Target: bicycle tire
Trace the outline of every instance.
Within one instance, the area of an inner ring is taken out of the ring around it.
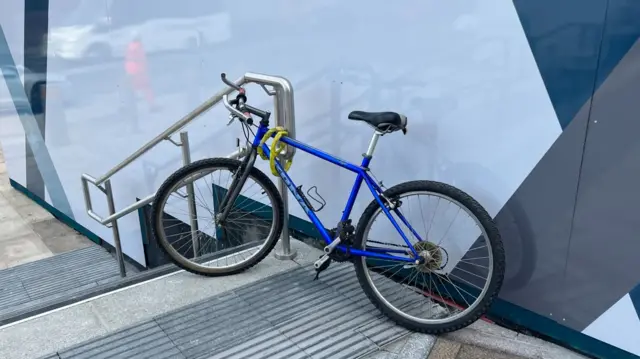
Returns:
[[[515,249],[520,253],[517,261],[509,260],[509,266],[505,268],[505,277],[501,289],[504,291],[514,292],[526,287],[532,279],[536,269],[538,256],[537,244],[531,223],[525,210],[520,203],[518,199],[517,194],[513,194],[510,199],[506,202],[494,221],[499,229],[505,249],[506,256]],[[448,168],[443,175],[446,178],[458,178],[469,172],[477,173],[479,178],[484,178],[495,183],[499,180],[492,177],[490,173],[476,163],[469,163],[459,162],[447,167]],[[509,230],[508,223],[500,221],[504,218],[511,218],[515,231]]]
[[[233,172],[241,167],[241,161],[225,158],[211,158],[197,161],[183,167],[175,172],[165,180],[155,196],[151,212],[153,237],[159,242],[161,247],[175,265],[185,270],[195,274],[212,277],[236,274],[251,268],[265,258],[274,248],[280,236],[283,226],[283,218],[284,206],[283,201],[277,189],[268,176],[255,167],[250,168],[249,176],[261,184],[263,188],[274,201],[272,208],[275,213],[274,224],[275,228],[259,253],[244,263],[239,263],[237,268],[233,267],[224,270],[212,268],[205,270],[194,266],[192,262],[187,260],[174,249],[164,236],[158,235],[163,227],[163,211],[160,205],[164,204],[172,188],[186,177],[209,168],[225,168]]]
[[[399,184],[386,190],[384,194],[388,199],[409,192],[416,192],[421,191],[434,193],[446,196],[456,201],[466,208],[477,218],[487,234],[491,246],[493,258],[493,273],[486,294],[473,309],[464,315],[450,322],[429,324],[417,322],[399,314],[392,308],[377,294],[377,290],[371,284],[366,273],[366,256],[354,259],[354,266],[358,280],[363,290],[372,303],[386,316],[399,325],[413,331],[436,335],[459,330],[472,324],[485,314],[500,290],[504,277],[505,261],[503,245],[497,227],[488,213],[477,201],[460,189],[444,183],[432,181],[411,181]],[[379,207],[378,201],[373,200],[366,208],[357,225],[353,248],[364,250],[366,241],[364,237],[365,232]]]

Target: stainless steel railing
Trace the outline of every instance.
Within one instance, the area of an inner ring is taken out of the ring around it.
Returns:
[[[81,177],[86,210],[90,217],[106,227],[112,228],[115,248],[121,276],[126,277],[124,260],[117,221],[124,216],[152,202],[156,194],[154,193],[118,211],[115,208],[111,178],[120,171],[163,141],[169,141],[182,149],[183,165],[188,165],[191,161],[188,134],[185,130],[181,132],[179,142],[174,141],[171,137],[198,117],[205,113],[222,100],[224,96],[234,91],[231,87],[226,87],[203,103],[167,129],[101,176],[97,178],[85,173]],[[292,85],[286,78],[256,73],[247,73],[234,82],[239,86],[252,83],[260,85],[268,95],[274,97],[274,114],[277,126],[281,126],[287,129],[289,137],[295,138],[295,117],[294,98]],[[288,190],[283,181],[279,179],[279,189],[284,202],[285,218],[281,239],[281,248],[277,249],[275,255],[279,259],[293,259],[297,253],[291,249],[288,225]],[[93,185],[106,195],[109,214],[104,218],[94,212],[89,188],[89,184]],[[247,152],[247,147],[240,147],[226,157],[235,159],[242,158]],[[287,152],[281,155],[283,159],[291,159],[295,153],[295,149],[289,145]],[[193,191],[186,190],[190,209],[194,204]],[[195,236],[197,223],[190,222],[192,234]]]

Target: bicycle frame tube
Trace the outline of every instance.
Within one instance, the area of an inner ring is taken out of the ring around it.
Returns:
[[[371,159],[370,157],[363,158],[362,164],[358,166],[343,160],[313,147],[287,137],[282,136],[280,141],[295,148],[355,173],[356,173],[356,178],[342,215],[342,221],[349,218],[359,192],[362,182],[366,183],[373,196],[414,255],[417,259],[418,255],[415,250],[395,219],[393,217],[380,196],[383,191],[367,172]],[[308,207],[303,199],[298,193],[295,185],[278,160],[275,160],[275,167],[279,175],[305,212],[311,221],[321,234],[328,246],[333,240],[316,214]],[[395,250],[361,250],[350,248],[349,251],[352,255],[409,262],[413,263],[414,259],[410,258],[399,257],[387,254],[384,252],[399,252]],[[267,129],[259,128],[256,134],[256,138],[253,142],[255,146],[259,145],[261,139]],[[262,147],[265,154],[269,157],[271,151],[265,143]],[[336,247],[343,251],[348,250],[343,246]],[[406,222],[402,216],[402,222]]]
[[[255,149],[251,149],[253,150],[244,158],[240,167],[240,171],[234,175],[231,185],[230,185],[228,194],[225,196],[220,205],[221,211],[220,215],[218,219],[224,221],[230,213],[231,207],[230,202],[232,205],[239,194],[242,187],[247,179],[251,169],[254,165],[257,155]]]
[[[269,129],[265,126],[260,126],[253,141],[251,150],[244,158],[240,167],[240,171],[234,175],[233,179],[228,192],[224,197],[220,204],[221,211],[217,220],[221,220],[224,221],[227,217],[232,207],[227,204],[234,203],[238,195],[248,176],[251,169],[254,165],[257,155],[256,149],[265,133]]]

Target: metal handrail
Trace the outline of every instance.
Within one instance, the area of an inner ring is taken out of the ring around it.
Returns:
[[[262,85],[267,85],[275,87],[275,93],[271,92],[265,88],[265,90],[270,96],[275,94],[276,100],[277,124],[286,128],[290,137],[295,138],[295,116],[293,98],[293,90],[290,82],[285,78],[254,73],[247,73],[236,81],[236,85],[241,86],[248,83],[256,83]],[[102,176],[96,179],[95,184],[100,185],[138,158],[164,140],[166,140],[171,136],[191,122],[196,118],[205,113],[222,100],[223,96],[231,93],[235,90],[229,86],[222,90],[207,100],[180,120],[144,145],[120,163],[114,167]],[[294,153],[293,147],[287,146],[292,150],[287,152],[287,159],[291,158]]]
[[[235,89],[227,87],[208,99],[177,122],[158,135],[103,175],[97,178],[85,173],[82,174],[81,178],[86,210],[88,215],[97,222],[113,230],[115,249],[120,268],[121,276],[126,276],[124,261],[117,224],[118,219],[152,202],[155,197],[155,193],[148,196],[116,212],[114,204],[111,182],[113,176],[161,142],[167,140],[182,148],[184,166],[191,162],[187,132],[180,132],[181,142],[176,142],[170,137],[223,100],[223,96],[231,94]],[[287,129],[288,136],[295,139],[295,113],[292,83],[282,77],[249,72],[235,81],[236,85],[241,86],[251,83],[259,84],[269,96],[274,96],[274,109],[277,126],[281,126]],[[288,190],[284,182],[280,179],[279,187],[284,203],[285,215],[284,228],[282,232],[282,253],[276,252],[276,257],[280,259],[293,259],[296,253],[291,250],[288,226]],[[89,189],[89,182],[106,195],[109,207],[109,214],[105,219],[94,212]],[[237,159],[243,157],[248,149],[244,147],[240,147],[226,157]],[[287,152],[282,154],[282,159],[291,159],[295,153],[295,148],[288,146]],[[192,196],[188,196],[188,201],[193,202]],[[266,86],[271,86],[274,90],[269,90]],[[192,229],[192,234],[196,232]]]

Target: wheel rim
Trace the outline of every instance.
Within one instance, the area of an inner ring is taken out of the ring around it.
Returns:
[[[493,249],[487,233],[480,220],[470,210],[454,199],[443,194],[429,191],[412,191],[401,194],[400,201],[414,195],[428,195],[440,199],[444,199],[456,205],[468,215],[475,223],[485,241],[488,255],[487,262],[487,279],[475,301],[469,304],[463,309],[452,315],[445,318],[431,318],[427,319],[418,317],[407,313],[394,304],[382,293],[383,291],[374,282],[374,277],[388,277],[378,273],[372,274],[368,269],[368,258],[364,257],[360,257],[364,271],[365,278],[376,297],[388,308],[398,315],[406,319],[422,324],[435,325],[449,323],[459,319],[474,311],[483,301],[493,280],[494,266]],[[367,240],[373,224],[375,220],[382,212],[382,208],[377,208],[366,227],[363,233],[363,247],[366,247]],[[421,292],[416,290],[412,293],[414,298],[425,297],[432,304],[442,305],[443,304],[448,305],[452,304],[445,301],[437,300],[433,299],[438,295],[427,295],[424,290]],[[407,218],[414,229],[420,234],[422,238],[428,240],[424,234]],[[401,226],[406,235],[410,236],[409,231],[406,226]],[[394,282],[395,286],[403,286],[395,280],[389,280],[389,282]],[[390,221],[383,214],[382,219],[390,225]],[[430,275],[436,274],[439,271],[430,271]],[[452,266],[454,263],[448,263],[444,266]],[[440,295],[441,299],[447,297],[447,295]],[[411,235],[411,239],[416,239],[415,236]],[[473,247],[468,252],[475,251]],[[432,307],[428,307],[431,314]],[[407,213],[401,213],[406,217]],[[451,292],[439,294],[451,294]],[[461,294],[464,292],[459,292],[454,294]],[[400,238],[396,231],[395,235]],[[399,223],[397,216],[394,216]],[[464,293],[463,298],[468,294]],[[437,315],[443,313],[434,313]]]
[[[163,215],[162,221],[156,220],[156,231],[169,255],[175,260],[198,271],[213,273],[218,272],[226,272],[243,267],[248,263],[260,257],[275,234],[276,224],[276,212],[272,209],[270,216],[265,214],[264,207],[272,208],[276,200],[271,192],[261,184],[259,180],[250,174],[229,214],[229,219],[223,227],[215,227],[216,208],[206,208],[210,194],[213,206],[223,198],[231,182],[233,169],[226,166],[204,168],[190,173],[172,186],[159,204],[162,209],[157,215]],[[195,242],[190,227],[190,219],[195,217],[189,216],[186,198],[187,186],[193,184],[198,224],[198,229]],[[270,203],[266,204],[262,201],[248,198],[247,191],[257,187],[259,193],[266,196]],[[226,171],[227,186],[206,180],[207,176],[211,176],[217,173],[222,177],[222,171]],[[171,210],[167,210],[167,203],[182,200],[185,204],[181,210],[176,210],[174,205]],[[184,242],[179,248],[174,248],[169,237],[179,235],[177,242]],[[246,204],[250,204],[263,213],[257,219],[255,212]],[[193,182],[204,179],[205,184],[200,186]],[[166,225],[164,221],[168,216],[173,224]],[[230,260],[241,257],[239,262],[229,264]],[[266,231],[264,224],[268,219],[271,223]],[[177,233],[168,234],[167,232],[175,232],[175,226],[181,230]],[[205,249],[214,249],[209,254]],[[212,264],[223,264],[212,268]],[[186,257],[193,254],[193,260]],[[235,242],[237,247],[230,246]],[[205,191],[211,187],[210,193]],[[214,246],[208,246],[205,241]]]

